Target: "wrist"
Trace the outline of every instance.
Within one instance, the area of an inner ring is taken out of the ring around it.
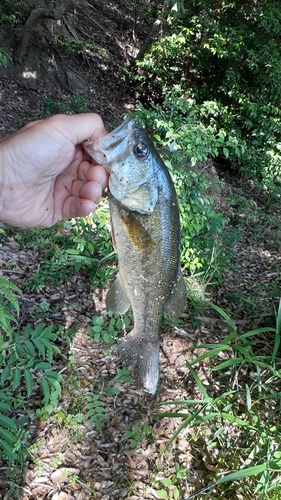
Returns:
[[[13,212],[14,197],[13,190],[14,183],[13,178],[13,170],[12,166],[13,164],[8,145],[8,139],[2,139],[0,142],[0,221],[5,223],[9,223],[13,224],[14,222],[10,220],[11,212]]]
[[[0,144],[0,220],[1,222],[5,222],[3,219],[2,214],[3,216],[4,200],[4,189],[5,191],[4,182],[4,158],[3,145],[3,141],[1,141]]]

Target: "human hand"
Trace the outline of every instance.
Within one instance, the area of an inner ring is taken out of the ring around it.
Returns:
[[[19,227],[29,227],[42,226],[49,227],[59,220],[86,215],[93,211],[107,183],[107,173],[101,165],[93,165],[92,160],[84,150],[80,143],[86,140],[94,140],[107,134],[101,118],[97,114],[88,113],[75,115],[58,115],[42,120],[32,122],[14,134],[0,140],[0,221]]]

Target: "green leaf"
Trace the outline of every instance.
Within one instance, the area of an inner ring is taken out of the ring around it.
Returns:
[[[26,339],[22,342],[24,342],[24,345],[29,355],[33,358],[35,357],[36,353],[34,347],[32,343],[29,339]]]
[[[8,281],[3,278],[0,278],[0,294],[4,296],[12,305],[16,311],[18,316],[19,314],[19,303],[17,299],[14,294],[14,292],[21,294],[21,292],[19,288],[15,285]]]
[[[178,500],[179,499],[179,495],[180,495],[179,491],[177,487],[174,487],[173,492],[174,500]]]
[[[2,414],[0,414],[0,425],[2,425],[7,428],[15,431],[17,430],[17,426],[15,422],[9,417]]]
[[[168,478],[162,478],[164,479],[159,479],[160,482],[166,487],[168,487],[172,485],[172,481]]]
[[[174,131],[175,130],[171,129],[167,131],[165,137],[168,138],[169,138],[174,135]]]
[[[42,370],[46,371],[47,370],[51,370],[52,367],[51,364],[46,362],[41,361],[39,362],[34,365],[34,369],[38,370]]]
[[[43,337],[43,333],[40,338],[43,342],[44,339],[49,340],[54,340],[54,342],[57,338],[57,334],[56,334],[52,332],[46,332],[46,334],[45,332]]]
[[[191,363],[191,366],[200,362],[204,359],[210,357],[211,359],[217,356],[221,351],[230,349],[230,347],[226,345],[220,345],[219,347],[213,348],[211,350],[204,353],[195,358]],[[200,347],[202,346],[197,346]]]
[[[235,334],[237,330],[235,324],[229,316],[223,309],[218,306],[214,304],[210,303],[210,306],[218,312],[226,321],[229,328],[231,332],[235,332]]]
[[[43,376],[41,379],[41,385],[44,398],[43,399],[43,404],[45,405],[49,402],[50,398],[50,391],[49,386],[45,378]]]
[[[17,440],[17,437],[13,434],[7,429],[3,427],[0,426],[0,437],[1,437],[10,444],[13,445],[14,445]]]
[[[30,370],[29,369],[25,369],[24,374],[25,382],[27,391],[27,395],[29,398],[32,393],[33,385],[33,376]]]
[[[48,379],[48,381],[50,385],[53,389],[53,391],[51,391],[51,397],[53,393],[55,393],[54,396],[56,397],[61,395],[61,387],[58,381],[54,379]]]
[[[76,273],[80,273],[79,272],[82,266],[82,263],[78,261],[75,261],[74,266]]]
[[[230,422],[238,424],[239,426],[249,428],[247,429],[257,430],[257,428],[251,425],[238,417],[232,415],[224,412],[221,412],[221,416]]]
[[[90,408],[87,413],[87,416],[90,417],[94,415],[96,415],[97,411],[96,408],[89,407],[89,405],[87,405],[86,408]]]
[[[230,481],[233,482],[238,480],[239,479],[259,474],[263,472],[267,469],[267,462],[264,462],[263,464],[251,467],[232,473],[229,474],[221,478],[217,481],[217,484],[219,484]]]
[[[5,411],[10,411],[10,402],[9,404],[5,402],[1,402],[0,400],[0,412]]]
[[[18,358],[22,358],[24,354],[24,351],[21,343],[16,343],[15,346],[15,351],[18,357]]]
[[[119,389],[118,389],[114,387],[105,387],[103,390],[104,393],[111,395],[115,395],[119,393],[120,392]]]
[[[11,374],[11,370],[10,366],[6,366],[3,370],[2,375],[1,373],[1,378],[0,382],[2,386],[5,384],[6,380],[8,380]]]
[[[196,382],[203,396],[205,401],[211,400],[210,397],[209,397],[204,385],[201,381],[196,372],[188,362],[186,362],[187,366]]]
[[[59,373],[52,371],[48,371],[45,373],[45,377],[49,379],[55,379],[53,380],[61,381],[62,383],[63,379],[62,377]]]
[[[155,490],[155,492],[157,495],[159,499],[164,499],[168,498],[168,496],[167,492],[163,489],[159,490]]]
[[[212,368],[212,371],[225,370],[223,369],[231,367],[242,363],[244,360],[244,358],[240,357],[241,358],[236,358],[228,360],[219,364]]]
[[[9,459],[14,459],[14,455],[15,455],[13,448],[7,441],[4,441],[0,439],[0,446],[4,451],[6,455]]]
[[[43,330],[44,330],[45,326],[44,324],[40,323],[36,328],[32,334],[32,340],[36,339],[41,335]]]
[[[29,323],[25,328],[23,334],[23,340],[26,340],[30,338],[31,332],[31,326]]]
[[[79,255],[80,253],[80,251],[76,249],[68,249],[64,250],[67,251],[65,252],[71,255]]]
[[[40,354],[42,355],[43,359],[45,359],[45,355],[46,355],[45,351],[45,347],[41,340],[37,338],[35,338],[34,337],[33,342],[37,349]]]
[[[13,388],[14,390],[19,386],[21,378],[21,371],[17,366],[14,371],[13,380]]]

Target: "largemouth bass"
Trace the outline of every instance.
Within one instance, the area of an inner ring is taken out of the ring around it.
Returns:
[[[134,317],[134,328],[117,347],[117,355],[127,366],[132,368],[138,384],[147,392],[154,394],[157,388],[159,372],[160,325],[164,309],[169,319],[179,317],[184,311],[186,304],[186,290],[179,264],[180,232],[180,222],[177,198],[174,186],[168,170],[161,159],[146,131],[131,119],[127,119],[108,135],[93,142],[84,143],[85,150],[109,172],[109,202],[113,241],[119,262],[119,273],[106,297],[107,309],[116,314],[124,314],[131,305]]]

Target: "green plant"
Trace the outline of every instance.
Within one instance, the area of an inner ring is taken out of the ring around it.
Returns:
[[[59,453],[58,455],[54,457],[50,463],[50,467],[57,469],[58,467],[62,465],[65,459],[65,453]]]
[[[38,271],[31,274],[30,278],[26,282],[24,287],[28,290],[34,290],[38,292],[42,291],[46,287],[47,283],[57,286],[61,282],[68,281],[70,272],[70,259],[68,253],[54,246],[54,247],[51,251],[46,253],[44,261],[38,265]]]
[[[108,226],[108,210],[101,204],[101,208],[95,212],[94,221],[89,217],[76,219],[58,224],[49,229],[31,228],[33,229],[23,230],[17,233],[16,239],[19,244],[29,247],[38,248],[40,255],[37,271],[32,273],[24,286],[29,290],[34,290],[38,292],[44,289],[47,284],[56,286],[61,282],[68,281],[71,272],[85,272],[91,281],[93,285],[104,286],[108,280],[113,271],[111,266],[106,265],[108,261],[116,259],[112,244],[110,232]]]
[[[70,104],[67,104],[60,102],[55,101],[51,98],[46,98],[43,104],[43,107],[40,116],[42,118],[46,118],[50,116],[55,113],[72,114],[76,114],[83,113],[87,112],[87,99],[82,95],[77,93],[72,96]]]
[[[280,98],[281,94],[279,80],[281,66],[280,57],[280,10],[277,1],[263,2],[254,6],[250,0],[243,2],[243,9],[236,2],[219,1],[215,5],[207,0],[202,0],[199,4],[175,2],[173,9],[168,2],[161,14],[162,36],[148,47],[146,53],[136,61],[130,77],[138,87],[138,94],[143,102],[151,102],[148,113],[157,111],[161,115],[165,114],[166,138],[174,151],[182,151],[192,164],[209,156],[224,160],[225,165],[235,167],[241,173],[259,182],[264,182],[273,189],[281,169]],[[178,116],[180,125],[175,126],[175,120]]]
[[[175,473],[170,476],[171,477],[157,478],[155,481],[155,491],[158,497],[158,498],[162,499],[171,498],[175,500],[179,500],[181,493],[181,485],[182,481],[187,475],[187,468],[181,468],[177,461],[175,463]],[[164,485],[165,489],[162,489]],[[158,488],[162,486],[159,490]]]
[[[130,446],[133,450],[137,447],[138,443],[140,443],[144,437],[144,436],[149,437],[150,437],[156,434],[154,430],[149,426],[148,422],[144,422],[146,423],[134,426],[131,430],[126,430],[124,436],[124,441],[129,440],[130,442]]]
[[[53,41],[59,51],[64,53],[68,56],[78,56],[76,55],[90,56],[94,53],[98,52],[101,53],[105,53],[105,49],[93,44],[88,44],[84,41],[80,39],[61,35],[55,35]]]
[[[17,36],[28,15],[28,9],[26,4],[20,0],[13,1],[11,0],[2,0],[0,6],[0,24],[1,28],[5,34],[11,37],[11,33]]]
[[[88,402],[86,406],[87,412],[87,417],[91,423],[93,423],[96,427],[99,432],[102,433],[102,423],[106,418],[106,414],[105,409],[100,400],[100,395],[88,395],[87,394],[86,399]]]
[[[114,376],[114,381],[121,381],[126,383],[130,383],[133,379],[128,368],[126,367],[118,368],[117,366],[117,373],[115,377]]]
[[[5,280],[0,278],[0,290],[2,302],[1,313],[0,364],[1,368],[0,375],[0,448],[8,464],[16,463],[22,466],[26,449],[25,440],[30,436],[25,426],[28,421],[28,415],[26,411],[29,399],[34,390],[35,381],[39,381],[43,395],[42,405],[44,414],[49,414],[57,404],[61,391],[60,383],[62,376],[52,370],[53,353],[62,354],[55,343],[60,331],[55,333],[52,325],[46,327],[40,323],[33,331],[31,325],[27,325],[21,334],[11,327],[11,321],[16,322],[16,318],[11,314],[9,307],[19,314],[19,303],[14,293],[18,292],[18,288]],[[14,413],[20,410],[21,416],[15,420]]]
[[[207,439],[206,446],[222,449],[220,464],[220,475],[214,478],[207,487],[202,490],[202,494],[216,488],[223,493],[231,492],[232,485],[239,483],[242,494],[254,493],[257,499],[271,498],[270,493],[280,487],[281,479],[281,453],[278,444],[280,440],[280,427],[276,411],[280,404],[280,360],[278,356],[280,345],[281,321],[281,301],[274,328],[260,328],[239,335],[236,325],[227,313],[218,306],[212,305],[213,309],[218,313],[224,326],[230,332],[221,343],[196,346],[205,351],[188,364],[190,372],[202,396],[202,399],[165,403],[183,406],[187,412],[168,412],[157,414],[158,417],[180,417],[184,420],[162,451],[163,454],[169,446],[186,426],[192,426],[196,437],[195,428],[200,429],[201,436],[203,431]],[[211,364],[214,375],[218,374],[221,385],[227,388],[220,393],[211,398],[193,367],[207,358]],[[258,349],[259,344],[263,343],[262,334],[273,335],[273,346],[270,354],[259,354]],[[251,374],[246,378],[242,375],[243,368],[251,366]],[[236,471],[229,474],[228,470]]]
[[[19,303],[14,293],[21,294],[19,288],[4,278],[0,277],[0,353],[3,346],[3,338],[1,330],[7,333],[12,340],[13,336],[13,329],[10,323],[16,323],[19,312]],[[1,356],[0,361],[1,363]]]
[[[5,49],[6,48],[0,47],[0,66],[7,67],[8,63],[8,62],[12,61],[12,59]]]
[[[200,271],[207,272],[213,278],[218,279],[220,273],[231,259],[233,247],[239,234],[226,228],[226,223],[223,219],[222,214],[216,212],[213,198],[206,193],[211,184],[206,178],[200,169],[193,168],[187,163],[191,160],[192,164],[207,157],[207,152],[203,154],[201,150],[203,142],[197,128],[198,122],[194,125],[193,118],[189,116],[184,122],[181,115],[181,104],[172,115],[164,108],[160,111],[156,106],[147,111],[141,106],[136,114],[141,123],[145,123],[149,127],[158,132],[154,136],[157,142],[157,147],[166,165],[170,170],[177,191],[181,221],[181,263],[182,267],[192,273]],[[192,147],[194,151],[187,152],[189,143],[193,143],[195,141]],[[202,130],[205,143],[208,139],[206,133]],[[213,141],[213,133],[211,132],[209,141]],[[210,152],[210,144],[206,148]],[[211,270],[210,262],[214,264]],[[165,117],[169,114],[169,120]],[[168,149],[173,152],[168,153]]]
[[[109,310],[108,315],[109,321],[106,322],[103,316],[97,316],[93,317],[92,322],[92,326],[89,327],[88,332],[95,342],[102,341],[109,344],[113,344],[117,342],[118,336],[122,330],[126,329],[130,324],[132,320],[132,315],[124,314],[121,319],[119,316],[114,316]]]

